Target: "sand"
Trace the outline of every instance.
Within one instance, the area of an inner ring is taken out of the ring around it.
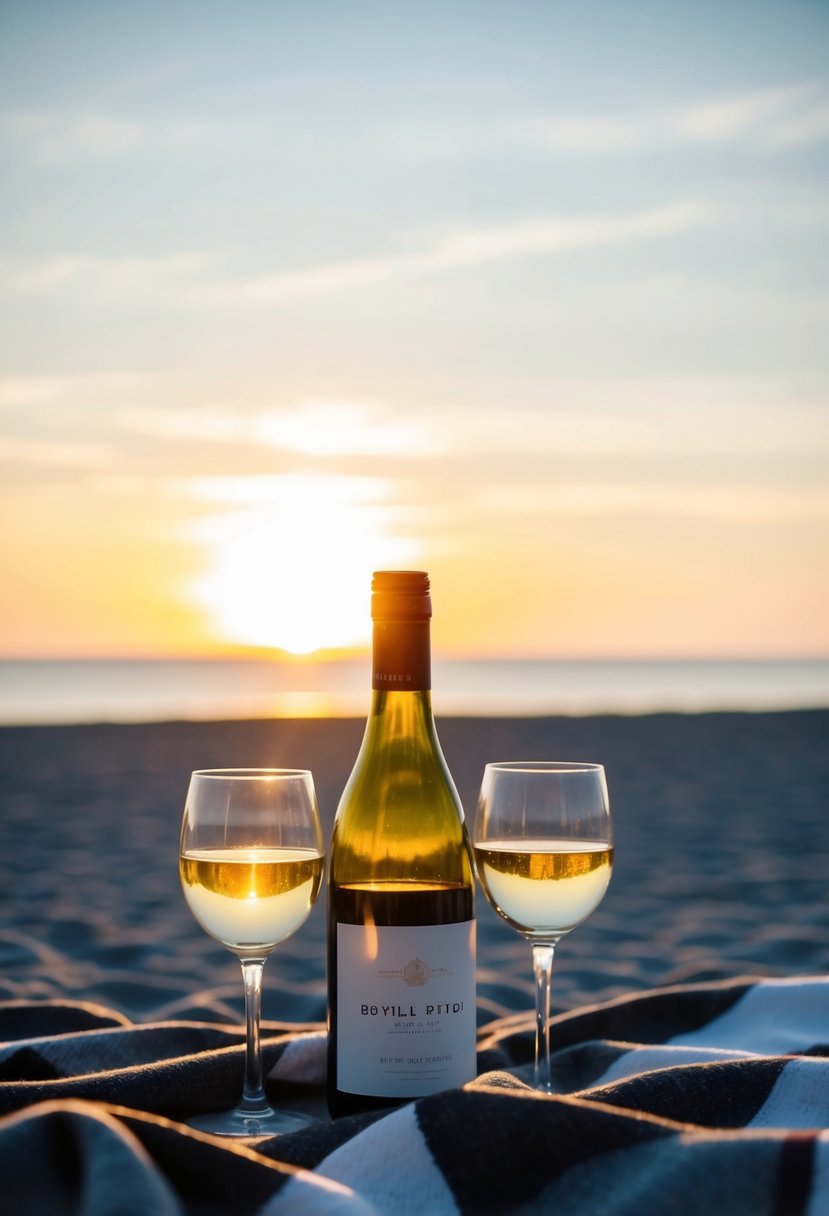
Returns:
[[[829,851],[829,710],[765,714],[719,714],[584,718],[438,719],[439,734],[465,806],[472,809],[484,764],[489,759],[559,758],[599,761],[606,765],[615,821],[616,864],[610,890],[596,913],[559,946],[554,975],[554,1006],[558,1011],[656,986],[729,977],[798,975],[829,972],[829,902],[825,893]],[[182,805],[190,771],[197,767],[288,765],[312,768],[327,832],[364,728],[358,720],[290,721],[3,728],[0,732],[0,872],[0,999],[62,999],[99,1002],[138,1022],[163,1018],[238,1019],[242,1008],[238,962],[200,931],[183,902],[177,878],[177,847]],[[264,1017],[273,1021],[322,1021],[325,1015],[324,912],[322,899],[301,932],[277,950],[266,969]],[[479,898],[479,1020],[484,1021],[533,1005],[528,948]]]

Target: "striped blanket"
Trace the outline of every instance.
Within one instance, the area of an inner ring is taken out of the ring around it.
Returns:
[[[319,1025],[264,1024],[264,1048],[270,1096],[277,1103],[318,1109],[321,1121],[299,1132],[244,1148],[192,1132],[181,1121],[196,1111],[235,1104],[241,1082],[242,1041],[239,1028],[191,1020],[135,1024],[109,1009],[79,1003],[10,1001],[0,1005],[0,1208],[4,1213],[160,1216],[227,1212],[239,1216],[435,1216],[474,1213],[555,1213],[559,1216],[673,1216],[827,1216],[829,1210],[829,1092],[829,979],[794,979],[704,983],[652,991],[571,1012],[553,1020],[553,1096],[540,1096],[531,1090],[532,1015],[513,1015],[481,1026],[478,1076],[473,1084],[389,1112],[329,1121],[323,1112],[324,1034]]]

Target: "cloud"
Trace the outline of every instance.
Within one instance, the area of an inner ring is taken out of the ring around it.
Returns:
[[[444,450],[444,421],[401,411],[398,405],[381,400],[303,399],[274,404],[272,385],[250,384],[242,387],[235,376],[232,385],[177,376],[126,374],[0,377],[0,445],[3,457],[19,466],[84,465],[122,457],[145,470],[167,470],[172,451],[177,461],[209,468],[215,463],[211,449],[220,457],[233,460],[250,475],[275,463],[284,468],[352,457],[364,458],[367,463],[392,458],[410,460],[439,456]],[[59,455],[65,447],[66,461]]]
[[[548,512],[558,516],[642,516],[648,518],[693,517],[743,523],[765,523],[807,519],[829,519],[829,490],[798,487],[782,488],[741,484],[720,485],[684,483],[681,492],[670,482],[583,481],[575,478],[566,482],[550,482],[542,488],[507,484],[495,486],[488,496],[487,509],[502,517],[513,515],[537,515]]]
[[[163,286],[167,289],[170,284],[192,276],[213,265],[215,261],[206,253],[194,251],[155,256],[109,257],[85,254],[62,254],[31,265],[14,264],[12,259],[4,259],[7,267],[5,277],[8,284],[20,291],[35,293],[69,289],[98,297],[122,299],[125,293],[136,295]]]
[[[97,113],[71,114],[43,111],[15,111],[0,116],[0,131],[6,139],[23,148],[35,160],[41,162],[54,162],[80,157],[96,159],[128,155],[147,140],[147,127],[140,122],[116,118]]]
[[[337,401],[333,402],[306,402],[293,407],[263,413],[251,421],[251,429],[255,438],[276,448],[311,456],[361,456],[378,457],[400,455],[414,456],[437,455],[443,448],[442,431],[428,424],[426,419],[396,416],[397,412],[379,403]]]
[[[222,258],[207,251],[189,251],[157,256],[112,257],[90,254],[65,253],[34,263],[8,257],[2,260],[6,286],[27,293],[70,291],[106,301],[145,295],[164,298],[167,305],[190,304],[229,307],[259,307],[299,298],[388,283],[428,277],[520,258],[557,255],[580,250],[664,237],[696,229],[714,222],[720,215],[718,207],[701,201],[687,200],[626,215],[556,216],[524,219],[446,234],[421,250],[324,264],[296,270],[204,282]]]
[[[412,126],[401,128],[398,115],[386,135],[393,137],[385,155],[424,155],[441,158],[497,156],[514,149],[515,141],[539,145],[567,155],[614,155],[658,149],[678,144],[742,144],[759,152],[779,152],[829,139],[829,90],[823,81],[806,81],[699,100],[624,116],[616,114],[557,114],[514,122],[472,120],[462,115],[425,131]],[[276,140],[283,144],[295,130],[295,119],[287,124],[284,115],[222,119],[213,117],[167,118],[111,113],[98,110],[67,111],[44,109],[19,109],[0,112],[0,140],[35,163],[46,167],[65,163],[121,161],[142,153],[158,151],[177,155],[190,150],[214,154],[217,146],[235,150],[241,147],[267,148]],[[384,132],[382,115],[372,127],[375,136]]]
[[[399,410],[384,403],[342,400],[289,402],[279,407],[248,400],[244,413],[237,407],[217,406],[198,398],[191,408],[178,408],[172,387],[165,394],[166,404],[127,405],[110,418],[110,427],[125,434],[140,435],[161,442],[192,442],[196,435],[200,444],[234,445],[315,458],[356,456],[377,457],[438,455],[443,448],[442,429],[423,418],[399,417]]]
[[[218,141],[237,143],[242,138],[261,135],[264,125],[256,120],[223,121],[214,119],[188,119],[162,122],[108,114],[96,111],[68,112],[41,110],[17,110],[0,114],[0,138],[23,150],[33,162],[46,166],[71,161],[107,161],[127,158],[138,152],[157,149],[177,152],[190,147],[213,149]]]
[[[123,402],[139,400],[145,397],[156,398],[168,380],[150,373],[80,373],[72,375],[37,375],[0,377],[0,409],[27,410],[31,407],[43,406],[103,409],[108,413]],[[175,386],[170,384],[170,393]]]
[[[297,271],[238,278],[188,290],[186,298],[195,303],[232,307],[265,306],[299,297],[321,294],[401,280],[421,278],[528,256],[548,256],[583,249],[657,238],[699,228],[714,221],[719,213],[711,204],[688,200],[623,216],[570,216],[529,219],[452,233],[420,251],[326,264]]]
[[[369,503],[385,501],[391,494],[391,484],[387,479],[325,473],[293,473],[285,475],[272,475],[244,476],[224,475],[184,478],[175,483],[180,493],[207,503],[231,507],[278,507],[294,510],[298,502],[313,503],[315,509],[322,512],[347,503]]]
[[[457,401],[426,402],[413,414],[410,400],[294,398],[281,401],[272,382],[126,372],[48,376],[0,377],[0,421],[3,442],[14,436],[38,442],[77,444],[80,455],[89,451],[87,444],[104,442],[126,452],[164,450],[174,444],[258,452],[266,463],[276,451],[303,458],[364,457],[371,459],[517,458],[526,453],[528,459],[587,455],[624,461],[632,457],[658,460],[673,452],[688,457],[816,456],[829,450],[829,379],[818,373],[793,378],[765,376],[534,377],[511,394],[508,425],[503,410],[502,387],[462,392]]]
[[[110,468],[115,454],[107,444],[91,441],[74,441],[63,439],[43,439],[3,434],[2,439],[2,460],[4,464],[19,469],[28,466],[41,466],[49,468],[67,470],[97,470]]]
[[[823,84],[807,82],[791,86],[771,88],[701,101],[682,107],[624,117],[601,117],[578,115],[559,115],[520,124],[513,129],[522,138],[561,153],[585,155],[616,155],[660,149],[678,144],[741,144],[760,152],[782,151],[829,139],[829,93]]]
[[[445,441],[467,457],[497,453],[500,459],[525,454],[540,461],[566,456],[614,458],[622,467],[630,458],[644,458],[657,468],[660,460],[673,455],[689,461],[696,457],[742,463],[755,458],[790,458],[829,453],[829,380],[818,376],[813,384],[793,384],[784,379],[751,376],[717,377],[699,375],[679,377],[620,378],[556,378],[534,383],[533,398],[513,402],[507,428],[498,410],[480,410],[472,430],[460,423],[453,432],[451,415],[447,419]]]
[[[168,377],[158,376],[150,372],[81,372],[77,375],[51,376],[0,376],[0,410],[24,418],[31,418],[66,411],[88,412],[109,417],[123,405],[147,399],[156,400],[161,392],[174,393],[175,385]]]
[[[768,89],[698,104],[674,114],[674,125],[678,136],[698,141],[717,142],[753,140],[759,148],[782,149],[829,136],[829,97],[820,86],[806,84],[785,88]]]

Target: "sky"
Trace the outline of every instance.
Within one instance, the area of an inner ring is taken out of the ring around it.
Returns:
[[[435,650],[446,657],[755,657],[829,655],[829,6],[822,0],[365,2],[1,0],[0,22],[0,657],[111,657],[232,655],[263,647],[303,653],[365,645],[368,637],[371,570],[416,567],[432,574]]]

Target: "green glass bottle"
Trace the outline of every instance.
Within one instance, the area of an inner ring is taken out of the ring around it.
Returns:
[[[418,571],[375,572],[372,588],[373,647],[371,708],[362,745],[336,814],[330,856],[328,899],[328,978],[329,1012],[328,1099],[332,1115],[392,1105],[462,1084],[475,1077],[475,963],[474,872],[462,807],[440,747],[431,710],[430,635],[431,601],[428,575]]]

